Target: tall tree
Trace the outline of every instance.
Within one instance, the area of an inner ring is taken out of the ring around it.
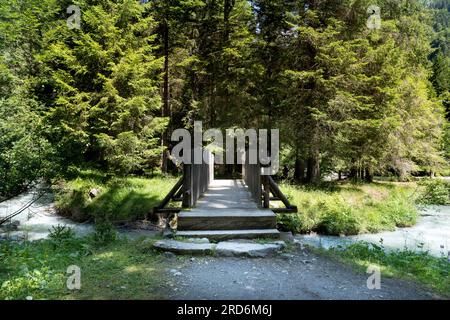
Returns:
[[[77,3],[82,11],[81,28],[69,30],[64,20],[54,22],[52,28],[44,35],[46,49],[40,60],[46,65],[46,73],[51,82],[52,89],[46,98],[48,111],[47,118],[49,138],[57,147],[60,154],[64,156],[64,164],[70,164],[79,161],[95,161],[118,173],[139,172],[153,166],[159,157],[161,149],[157,147],[160,135],[168,122],[159,116],[161,104],[159,89],[162,60],[155,57],[155,38],[152,32],[156,24],[149,12],[149,4],[142,5],[132,0],[107,1],[97,0],[82,0]]]

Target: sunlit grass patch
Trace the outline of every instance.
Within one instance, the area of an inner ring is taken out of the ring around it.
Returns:
[[[20,244],[1,243],[0,260],[0,299],[67,299],[159,299],[164,298],[164,292],[159,289],[163,281],[166,264],[158,253],[150,251],[143,252],[139,249],[142,240],[132,240],[120,239],[102,247],[97,247],[91,238],[75,238],[56,244],[51,240],[45,240]],[[69,265],[75,265],[81,268],[81,290],[69,290],[66,285],[68,276],[66,272]]]
[[[329,250],[319,249],[324,253],[332,256],[344,261],[355,265],[365,271],[369,265],[378,266],[382,276],[396,277],[408,279],[415,281],[432,289],[445,297],[450,297],[450,263],[446,256],[438,257],[431,256],[427,251],[419,252],[408,250],[398,250],[386,252],[382,246],[363,242],[359,242],[345,247],[333,248]]]
[[[418,213],[415,205],[416,189],[414,184],[375,183],[369,184],[359,184],[348,183],[344,184],[333,184],[327,187],[315,188],[285,184],[280,186],[293,205],[298,207],[298,214],[278,215],[278,222],[284,228],[296,232],[305,233],[313,231],[320,233],[335,235],[349,235],[367,232],[376,232],[384,230],[392,230],[396,227],[413,226],[416,222]]]
[[[125,177],[110,177],[106,174],[97,171],[89,170],[85,170],[72,180],[62,181],[55,185],[56,199],[56,205],[61,214],[81,221],[100,216],[105,217],[112,221],[130,220],[139,218],[143,218],[157,205],[176,183],[176,178],[159,176],[151,178]],[[89,191],[96,188],[100,191],[99,195],[93,198],[89,197]]]

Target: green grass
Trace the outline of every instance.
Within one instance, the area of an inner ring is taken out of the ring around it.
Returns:
[[[281,184],[281,188],[292,204],[297,206],[299,212],[295,214],[278,215],[278,223],[285,229],[300,233],[315,232],[334,235],[349,235],[363,233],[373,233],[385,230],[392,230],[396,227],[403,227],[415,225],[418,215],[415,203],[417,195],[417,186],[413,183],[401,183],[386,182],[382,183],[360,184],[347,183],[341,184],[326,184],[325,186],[313,188],[286,184]]]
[[[121,239],[100,247],[90,238],[72,238],[63,241],[45,240],[17,244],[2,242],[0,246],[0,300],[9,299],[25,299],[29,297],[36,299],[160,299],[165,298],[164,293],[159,287],[164,281],[163,272],[167,266],[161,256],[149,249],[151,242],[139,240],[131,240]],[[68,275],[66,271],[70,265],[80,266],[81,272],[81,290],[68,290],[66,284]]]
[[[450,298],[450,263],[446,257],[439,258],[429,255],[427,251],[419,252],[415,252],[408,250],[401,250],[385,252],[382,246],[363,242],[359,242],[344,248],[340,247],[328,250],[322,249],[317,249],[326,255],[331,256],[345,262],[356,266],[360,269],[365,271],[369,265],[379,266],[382,277],[386,276],[411,280],[426,286],[437,292],[444,297]]]
[[[427,205],[446,205],[450,204],[450,182],[442,179],[422,179],[418,184],[422,187],[422,191],[418,199],[419,203]]]
[[[178,179],[171,177],[165,177],[161,176],[152,178],[126,177],[113,177],[101,172],[92,170],[83,170],[78,173],[76,177],[70,180],[56,182],[54,187],[55,193],[56,207],[62,215],[70,217],[78,221],[83,221],[90,218],[105,217],[112,221],[132,220],[139,218],[144,218],[159,203],[175,184]],[[94,188],[100,189],[100,195],[92,199],[89,196],[89,191]]]

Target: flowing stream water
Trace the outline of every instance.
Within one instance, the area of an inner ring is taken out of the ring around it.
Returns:
[[[5,228],[0,229],[0,238],[7,238],[15,240],[36,240],[45,238],[49,235],[49,231],[53,226],[62,225],[72,228],[77,235],[82,236],[94,231],[92,224],[84,223],[78,223],[66,218],[59,216],[56,212],[53,194],[45,191],[44,187],[39,187],[21,194],[9,200],[0,203],[0,219],[20,210],[36,198],[37,200],[22,212],[11,219],[12,222],[17,221],[19,222],[17,229],[9,230]],[[43,192],[43,196],[39,197]]]
[[[394,231],[389,231],[372,234],[364,234],[353,236],[330,236],[313,234],[309,235],[297,235],[296,238],[307,244],[319,247],[327,248],[347,245],[359,241],[365,241],[378,244],[382,241],[383,246],[388,250],[408,248],[415,251],[428,250],[433,256],[448,256],[450,249],[450,206],[428,206],[420,210],[420,218],[415,226],[407,228],[399,228]],[[72,228],[79,237],[93,232],[93,225],[89,223],[78,223],[57,215],[54,203],[54,198],[51,193],[47,192],[30,206],[11,220],[20,222],[16,230],[6,230],[6,228],[0,228],[0,239],[25,240],[35,240],[47,237],[51,228],[58,225],[64,225]],[[43,192],[43,188],[38,187],[11,199],[0,203],[0,219],[19,210]],[[149,234],[143,231],[123,230],[120,233],[130,237],[136,237]]]
[[[416,251],[427,251],[432,255],[439,257],[444,256],[449,256],[450,248],[450,206],[426,206],[420,210],[420,216],[416,225],[406,228],[398,228],[394,231],[388,231],[371,234],[363,234],[352,236],[330,236],[313,234],[307,235],[297,235],[296,238],[307,244],[328,249],[332,247],[345,246],[360,241],[364,241],[380,245],[382,243],[383,247],[387,250],[406,249]]]

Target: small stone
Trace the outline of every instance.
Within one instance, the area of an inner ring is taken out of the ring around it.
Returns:
[[[209,239],[207,238],[190,238],[186,239],[186,242],[195,243],[201,243],[205,244],[206,243],[210,243]]]
[[[33,300],[33,297],[32,296],[28,296],[27,295],[26,300]]]
[[[163,254],[165,258],[171,259],[176,257],[177,256],[173,253],[168,251],[166,252],[163,253]]]
[[[218,256],[233,257],[256,257],[260,258],[275,254],[277,252],[285,246],[285,244],[283,241],[279,241],[271,243],[262,244],[258,243],[236,242],[231,242],[227,241],[225,242],[218,242],[216,249],[216,253]]]
[[[195,260],[194,256],[193,258],[192,256],[190,259],[191,262],[194,262]]]
[[[89,191],[89,195],[91,198],[95,198],[96,197],[100,194],[100,190],[96,188],[94,188]]]
[[[2,226],[4,231],[8,232],[9,231],[17,231],[20,224],[20,221],[16,220]]]
[[[303,260],[301,261],[305,264],[309,264],[312,262],[309,260]]]
[[[290,259],[294,258],[294,255],[286,253],[282,253],[281,252],[280,257],[286,260],[290,260]]]
[[[292,232],[280,232],[280,239],[287,242],[294,242],[294,240],[295,240],[293,235]]]
[[[153,241],[152,240],[147,238],[148,239],[144,239],[142,242],[143,245],[148,245],[152,244]]]
[[[124,290],[128,287],[125,286],[121,286],[120,288]]]
[[[190,254],[188,255],[197,254],[211,254],[215,246],[214,244],[206,243],[201,243],[185,242],[173,240],[161,240],[154,243],[153,246],[156,249],[164,251],[168,251],[179,254]]]

